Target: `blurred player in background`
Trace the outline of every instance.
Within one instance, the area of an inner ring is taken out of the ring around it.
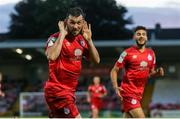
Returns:
[[[0,97],[4,97],[5,95],[3,91],[2,90],[2,83],[3,77],[1,71],[0,74]]]
[[[107,93],[106,89],[104,85],[100,84],[100,78],[99,76],[95,76],[93,79],[93,84],[88,87],[88,91],[87,100],[90,104],[91,108],[91,114],[92,118],[98,118],[99,116],[100,109],[102,108],[103,102],[103,96],[104,98],[107,94]]]
[[[162,67],[155,69],[156,59],[155,60],[155,55],[153,50],[149,48],[146,48],[146,44],[148,39],[147,36],[147,32],[146,28],[142,26],[138,26],[137,28],[136,26],[135,32],[132,38],[136,41],[136,45],[126,49],[126,50],[122,52],[119,58],[115,64],[111,71],[111,80],[114,88],[117,94],[121,99],[124,113],[123,117],[128,118],[128,117],[133,118],[144,118],[145,116],[141,106],[140,102],[142,98],[146,82],[149,77],[158,76],[162,76],[164,75],[164,71]],[[120,87],[118,87],[117,79],[118,73],[124,66],[125,70],[125,73]]]
[[[78,79],[80,75],[82,60],[83,57],[97,64],[100,62],[100,58],[98,52],[95,47],[92,40],[91,24],[87,25],[87,23],[85,20],[85,15],[82,10],[82,9],[78,7],[74,7],[74,8],[69,9],[65,20],[63,21],[59,21],[58,26],[60,31],[50,36],[47,42],[46,51],[46,55],[49,61],[49,78],[44,87],[45,97],[50,110],[49,117],[56,118],[79,118],[81,117],[79,112],[75,104],[75,93],[78,82]]]

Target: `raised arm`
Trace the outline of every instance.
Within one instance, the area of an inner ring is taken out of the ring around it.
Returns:
[[[85,39],[87,42],[89,48],[90,58],[93,62],[97,64],[100,63],[100,59],[99,54],[95,46],[94,45],[93,41],[92,40],[92,34],[91,27],[90,23],[88,28],[88,26],[86,21],[85,20],[84,26],[82,30],[82,34]]]
[[[53,45],[51,47],[47,48],[46,53],[47,58],[50,60],[56,60],[60,54],[61,52],[63,41],[65,37],[67,34],[67,28],[65,28],[64,23],[63,21],[59,21],[58,23],[59,29],[61,33],[59,35],[57,39]]]

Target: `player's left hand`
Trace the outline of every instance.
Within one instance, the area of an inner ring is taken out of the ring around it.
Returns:
[[[164,76],[164,70],[161,66],[160,68],[157,68],[156,73],[157,71],[157,75],[162,76]]]
[[[84,24],[82,30],[82,34],[86,41],[87,39],[88,42],[92,40],[92,36],[91,25],[89,24],[86,23],[88,22],[84,21]]]

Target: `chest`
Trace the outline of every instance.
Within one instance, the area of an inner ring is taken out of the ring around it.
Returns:
[[[95,93],[99,93],[103,92],[103,88],[100,86],[97,87],[95,86],[93,87],[92,88],[92,92]]]
[[[144,53],[136,52],[130,52],[129,54],[128,52],[127,61],[127,65],[131,67],[150,67],[153,63],[154,57],[152,53],[148,52],[142,52]]]
[[[84,51],[85,43],[83,40],[80,40],[68,41],[66,38],[63,42],[62,51],[62,55],[66,57],[81,57]]]

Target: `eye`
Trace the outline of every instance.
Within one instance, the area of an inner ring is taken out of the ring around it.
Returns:
[[[82,24],[80,23],[82,22],[77,22],[78,25]]]
[[[142,33],[143,36],[146,36],[146,33]]]
[[[142,34],[138,33],[137,32],[137,36],[140,36]]]

